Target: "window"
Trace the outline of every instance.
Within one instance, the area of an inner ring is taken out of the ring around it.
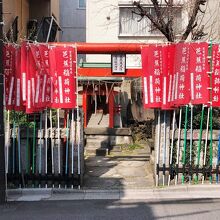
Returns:
[[[162,33],[157,29],[154,26],[150,21],[149,19],[145,17],[141,20],[140,21],[140,16],[133,13],[131,12],[136,10],[132,7],[119,7],[119,36],[160,36]],[[181,8],[176,8],[174,11],[174,29],[176,34],[180,33],[181,29],[182,17],[182,12]],[[153,7],[146,7],[146,10],[154,16],[155,15],[155,11]],[[166,17],[166,8],[164,8],[164,17]]]
[[[82,9],[86,8],[86,0],[78,0],[78,5],[80,9]]]

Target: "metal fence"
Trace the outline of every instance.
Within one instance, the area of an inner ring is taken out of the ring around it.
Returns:
[[[5,153],[6,163],[7,185],[8,188],[19,188],[38,187],[43,188],[52,187],[63,188],[61,187],[69,188],[80,187],[82,184],[84,168],[84,155],[83,114],[81,110],[77,111],[76,109],[66,112],[64,123],[63,124],[59,112],[54,114],[50,109],[39,115],[28,116],[28,125],[19,125],[13,115],[11,121],[8,115],[6,121],[6,130]],[[47,117],[49,112],[50,110],[50,118]],[[56,118],[55,122],[52,120]]]

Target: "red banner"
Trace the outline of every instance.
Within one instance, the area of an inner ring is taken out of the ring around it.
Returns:
[[[175,60],[174,58],[175,66],[175,71],[173,79],[172,93],[172,97],[173,105],[176,106],[186,105],[189,104],[190,100],[190,85],[189,68],[190,48],[189,44],[183,43],[178,43],[177,45],[176,43],[175,56]]]
[[[53,84],[52,93],[52,108],[58,108],[71,109],[76,107],[76,61],[75,48],[71,47],[72,46],[64,47],[60,47],[59,46],[51,48],[50,53],[50,59],[51,67],[50,71],[53,78],[52,79]]]
[[[162,104],[161,108],[164,109],[172,109],[171,104],[172,85],[173,74],[174,68],[174,63],[175,49],[175,45],[170,45],[162,47],[162,61],[163,79],[163,93]]]
[[[15,101],[14,110],[18,111],[22,111],[25,110],[25,106],[22,104],[24,104],[22,100],[22,82],[21,65],[21,49],[22,48],[18,47],[15,52],[15,84]]]
[[[161,107],[162,99],[162,46],[157,46],[151,45],[142,49],[142,56],[143,74],[143,78],[144,98],[144,107],[147,108],[159,108]]]
[[[220,46],[218,45],[213,45],[212,66],[213,70],[212,79],[212,106],[215,107],[220,107]]]
[[[16,49],[13,45],[9,44],[5,44],[3,50],[3,56],[4,78],[4,103],[6,107],[7,110],[12,110],[14,109],[15,101],[15,59]]]
[[[210,83],[209,82],[209,78],[208,74],[209,70],[208,59],[208,43],[203,42],[205,43],[191,43],[190,46],[190,81],[191,87],[190,85],[191,93],[191,103],[194,104],[207,104],[209,101],[210,97],[208,88]]]
[[[22,81],[21,79],[22,95],[22,99],[23,105],[26,105],[27,87],[27,71],[28,65],[27,67],[28,62],[26,61],[28,61],[28,57],[27,53],[28,49],[27,50],[28,46],[26,42],[23,42],[21,45],[21,59],[20,61],[21,65],[20,63],[21,73],[21,77]]]
[[[39,48],[41,56],[43,76],[43,81],[42,90],[41,99],[44,107],[45,106],[50,107],[51,105],[51,94],[52,80],[50,72],[49,52],[49,47],[45,45],[40,45]]]

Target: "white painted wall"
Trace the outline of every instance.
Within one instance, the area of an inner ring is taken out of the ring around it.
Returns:
[[[166,39],[162,36],[154,35],[146,37],[147,36],[138,36],[134,37],[130,36],[119,36],[119,6],[126,6],[130,5],[131,7],[133,1],[125,0],[124,1],[120,0],[87,0],[86,19],[86,42],[95,42],[102,43],[100,42],[111,43],[118,43],[122,42],[127,43],[131,42],[148,43],[157,43],[166,42]],[[128,68],[131,67],[141,67],[141,62],[140,56],[134,55],[127,55],[127,64]],[[100,56],[94,55],[87,55],[87,62],[111,62],[109,55],[104,55]],[[151,0],[144,0],[141,2],[147,4],[145,5],[150,5]],[[178,2],[182,2],[182,0],[177,0]]]

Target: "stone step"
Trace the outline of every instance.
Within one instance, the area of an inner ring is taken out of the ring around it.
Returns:
[[[86,148],[85,150],[85,154],[89,156],[104,156],[108,155],[109,151],[108,149],[104,148],[93,149],[91,148]]]
[[[109,147],[109,143],[97,142],[92,143],[94,142],[89,142],[91,143],[87,143],[85,148],[88,148],[86,149],[91,148],[95,149],[100,148],[108,148]]]
[[[118,146],[111,146],[110,152],[121,152],[122,151],[122,147],[117,145]]]
[[[107,138],[103,139],[105,138],[101,139],[96,138],[98,139],[92,138],[87,138],[86,141],[86,143],[98,143],[102,142],[105,143],[109,143],[109,139]]]

